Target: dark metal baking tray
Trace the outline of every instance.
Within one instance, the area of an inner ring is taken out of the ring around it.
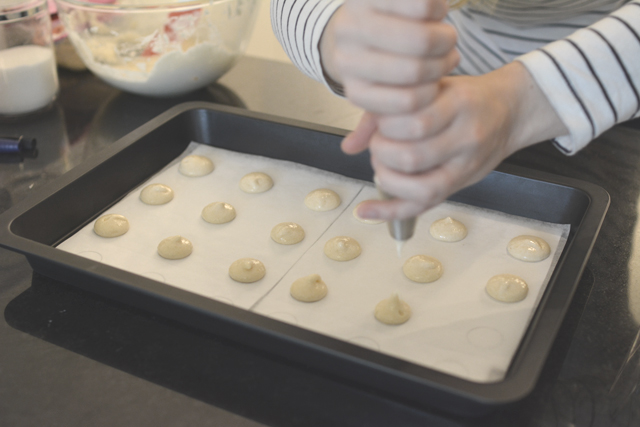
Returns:
[[[492,409],[521,399],[533,389],[573,296],[607,210],[610,198],[604,189],[586,182],[516,167],[503,165],[482,181],[453,195],[450,200],[538,220],[572,225],[567,244],[505,378],[498,382],[481,384],[468,381],[253,313],[85,258],[59,250],[55,246],[91,221],[182,153],[192,140],[226,149],[296,162],[358,179],[371,181],[373,174],[367,154],[348,156],[341,153],[339,144],[346,131],[234,108],[196,102],[183,104],[173,108],[132,132],[0,216],[0,246],[24,254],[33,268],[41,274],[271,353],[417,406],[432,407],[462,415],[480,415]]]

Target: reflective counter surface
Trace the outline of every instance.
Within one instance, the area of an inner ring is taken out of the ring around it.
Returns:
[[[0,248],[0,308],[5,316],[0,323],[0,425],[7,426],[387,426],[640,426],[640,252],[640,230],[636,231],[640,192],[640,122],[634,121],[613,128],[574,157],[566,157],[544,142],[513,156],[507,162],[593,182],[607,189],[612,203],[575,298],[535,391],[522,401],[479,419],[466,419],[440,413],[437,408],[415,408],[312,371],[127,306],[109,301],[34,273],[23,256]],[[130,95],[107,86],[87,72],[60,71],[61,93],[53,108],[42,114],[0,124],[0,136],[29,135],[38,139],[39,156],[19,162],[4,156],[0,165],[0,213],[29,196],[30,192],[65,172],[135,128],[174,105],[189,100],[210,101],[347,129],[355,127],[360,112],[290,65],[246,57],[216,85],[179,99],[151,99]]]

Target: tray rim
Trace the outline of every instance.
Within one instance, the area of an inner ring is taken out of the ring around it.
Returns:
[[[85,174],[162,124],[192,110],[210,110],[238,115],[250,119],[262,120],[339,136],[348,134],[346,130],[308,122],[204,102],[188,102],[171,108],[85,160],[70,171],[48,183],[23,200],[0,215],[0,247],[24,254],[36,271],[47,270],[43,263],[51,262],[60,255],[72,271],[121,287],[123,292],[138,292],[142,298],[149,297],[166,299],[207,316],[223,316],[235,322],[252,321],[239,326],[247,328],[257,328],[273,338],[305,346],[330,356],[347,360],[387,374],[418,387],[428,386],[434,389],[455,394],[481,405],[495,407],[520,400],[533,390],[562,322],[589,257],[610,202],[609,194],[599,185],[576,179],[502,163],[492,174],[508,174],[567,187],[580,191],[588,197],[589,203],[573,240],[566,246],[578,246],[570,252],[566,247],[564,255],[582,259],[571,275],[563,270],[555,271],[550,280],[559,280],[567,276],[574,277],[570,295],[561,306],[546,307],[549,292],[545,292],[537,310],[549,311],[542,320],[540,314],[534,314],[531,322],[541,322],[555,325],[552,337],[530,336],[528,346],[536,345],[539,350],[533,368],[512,370],[513,365],[503,380],[491,383],[477,383],[449,375],[423,366],[415,365],[429,373],[427,378],[356,357],[352,354],[379,353],[333,338],[213,300],[131,273],[59,250],[54,247],[30,240],[13,233],[11,226],[14,220],[66,186],[79,179]],[[335,351],[316,344],[328,340],[341,347],[352,347],[350,354]],[[382,359],[394,359],[404,366],[415,364],[384,354]],[[300,341],[300,335],[314,337],[314,342]],[[585,240],[586,244],[576,245],[576,239]],[[270,324],[266,330],[257,323]],[[250,316],[237,316],[237,310]]]

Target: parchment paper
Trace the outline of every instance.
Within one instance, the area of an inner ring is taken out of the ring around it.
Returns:
[[[97,236],[91,223],[57,247],[62,249],[211,298],[445,372],[477,382],[498,381],[503,378],[566,242],[570,225],[550,224],[459,204],[446,202],[420,217],[414,238],[406,243],[399,258],[386,225],[363,224],[354,218],[352,210],[360,201],[378,197],[375,188],[370,184],[294,163],[238,153],[192,142],[185,153],[106,212],[125,215],[130,223],[130,231],[123,236],[107,239]],[[512,305],[490,299],[483,288],[490,277],[504,273],[517,274],[529,284],[529,294],[524,301]],[[552,256],[540,263],[525,263],[509,256],[505,248],[510,239],[521,234],[532,234],[544,238],[551,246]],[[437,257],[444,266],[444,277],[430,284],[413,283],[402,274],[402,263],[417,253]],[[378,302],[396,292],[412,307],[413,315],[407,323],[399,326],[383,325],[374,318],[373,309]],[[295,279],[315,273],[319,274],[329,287],[328,297],[316,303],[302,303],[290,297],[289,288]],[[356,238],[362,247],[362,255],[349,263],[329,260],[323,253],[324,242],[340,234]],[[432,221],[451,215],[465,224],[470,234],[461,242],[447,243],[434,240],[427,231]],[[251,284],[236,283],[228,275],[228,268],[234,260],[245,257],[257,258],[265,264],[267,273],[263,280]],[[193,242],[194,254],[182,260],[166,260],[157,255],[157,245],[163,238],[180,234]],[[342,203],[335,211],[313,212],[304,206],[304,197],[316,188],[329,188],[341,195]],[[213,159],[215,170],[210,175],[194,178],[181,175],[178,171],[179,159],[189,154],[201,154]],[[277,223],[290,221],[300,224],[306,232],[305,240],[295,245],[279,245],[271,240],[270,231]],[[237,218],[228,224],[209,224],[200,218],[203,207],[215,201],[228,202],[236,208]],[[174,189],[175,198],[167,205],[149,206],[139,200],[140,190],[150,183],[162,183]],[[237,184],[246,173],[263,171],[273,178],[275,186],[264,194],[245,194]]]

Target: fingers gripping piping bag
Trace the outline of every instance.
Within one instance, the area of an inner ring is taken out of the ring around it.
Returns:
[[[400,257],[404,243],[412,237],[414,233],[416,225],[416,217],[411,217],[411,218],[388,220],[388,225],[391,236],[396,240],[398,257]],[[448,4],[451,9],[458,9],[465,5],[470,0],[448,0]],[[386,200],[391,200],[393,197],[381,190],[378,186],[377,177],[374,177],[374,181],[378,189],[381,199]],[[475,0],[471,2],[478,2]]]

